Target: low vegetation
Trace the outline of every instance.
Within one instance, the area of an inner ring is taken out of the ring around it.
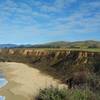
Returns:
[[[69,90],[65,89],[60,89],[52,87],[48,88],[47,88],[43,90],[40,90],[40,92],[38,96],[37,95],[36,100],[100,100],[100,96],[98,94],[94,93],[87,88],[85,89],[73,89]]]

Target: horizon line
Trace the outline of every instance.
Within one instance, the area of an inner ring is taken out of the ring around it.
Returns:
[[[50,43],[57,42],[79,42],[92,41],[100,42],[100,40],[92,39],[88,40],[88,39],[84,40],[80,40],[68,41],[64,40],[52,41],[45,42],[37,43],[0,43],[0,45],[38,45]]]

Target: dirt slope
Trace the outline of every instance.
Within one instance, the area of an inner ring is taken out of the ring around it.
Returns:
[[[60,88],[64,86],[64,87],[68,87],[65,85],[60,83],[60,81],[48,75],[46,75],[42,73],[38,70],[34,68],[32,68],[27,65],[20,63],[10,62],[9,64],[8,62],[4,63],[1,62],[0,65],[0,69],[3,70],[6,75],[7,78],[9,82],[4,88],[0,89],[0,95],[2,95],[6,96],[6,100],[33,100],[32,98],[36,96],[38,93],[40,88],[41,89],[42,89],[51,85],[56,86],[58,86]]]

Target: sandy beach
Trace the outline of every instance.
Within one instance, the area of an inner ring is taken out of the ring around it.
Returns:
[[[6,96],[6,100],[34,100],[34,98],[39,92],[39,90],[52,85],[53,86],[58,86],[59,88],[66,87],[67,87],[66,85],[62,84],[61,83],[59,80],[55,79],[52,77],[48,75],[44,74],[37,69],[29,67],[28,65],[22,63],[8,62],[10,63],[6,62],[5,63],[1,62],[0,65],[0,71],[1,69],[4,73],[8,81],[8,84],[4,87],[0,89],[0,95],[5,96]]]

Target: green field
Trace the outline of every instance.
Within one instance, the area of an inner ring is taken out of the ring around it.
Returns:
[[[82,51],[95,52],[100,52],[100,48],[27,48],[28,49],[38,50],[43,51],[41,50],[45,51],[43,50],[50,51]],[[26,48],[22,48],[25,49],[26,49]],[[20,48],[19,47],[19,49],[20,49]]]

